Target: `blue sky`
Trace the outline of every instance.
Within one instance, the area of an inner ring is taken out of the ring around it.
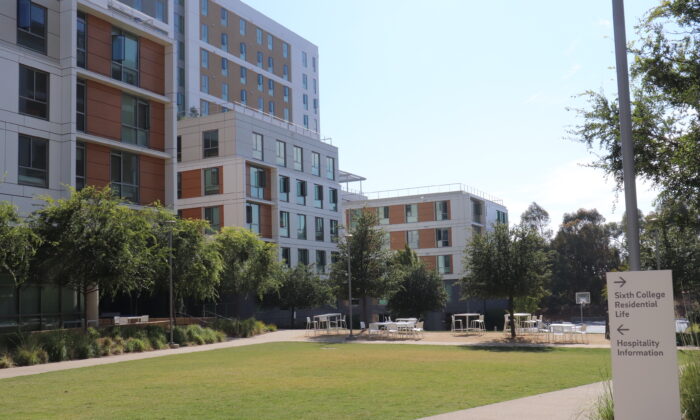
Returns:
[[[583,208],[596,208],[610,221],[619,221],[625,208],[623,195],[616,203],[612,185],[600,171],[580,166],[594,158],[583,145],[568,139],[567,130],[578,121],[575,113],[565,108],[583,105],[576,95],[588,89],[616,94],[611,0],[468,1],[464,0],[352,0],[247,0],[249,4],[319,46],[321,123],[322,134],[340,148],[340,168],[366,177],[362,190],[372,191],[461,182],[501,198],[509,210],[511,223],[516,221],[530,202],[536,201],[551,213],[553,226],[560,224],[563,213]],[[636,39],[634,25],[658,0],[634,0],[625,2],[628,41]],[[655,194],[638,181],[639,208],[648,213]]]

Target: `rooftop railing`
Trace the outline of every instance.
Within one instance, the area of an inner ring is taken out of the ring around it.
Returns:
[[[451,184],[446,184],[397,189],[369,192],[363,192],[346,188],[342,190],[348,193],[366,197],[367,200],[393,198],[418,195],[454,192],[463,192],[498,204],[503,205],[503,200],[485,192],[461,183],[455,183]]]

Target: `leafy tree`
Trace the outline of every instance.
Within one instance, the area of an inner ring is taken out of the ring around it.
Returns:
[[[332,303],[334,296],[334,291],[328,281],[320,278],[308,265],[302,264],[298,264],[295,268],[284,268],[281,274],[281,284],[279,289],[273,293],[270,302],[284,308],[289,308],[290,314],[290,323],[293,329],[295,322],[294,313],[298,309],[312,308]]]
[[[497,224],[493,231],[480,235],[475,235],[466,250],[465,264],[467,275],[461,280],[464,297],[499,298],[507,298],[510,321],[511,337],[515,338],[516,334],[514,320],[515,299],[528,296],[538,296],[543,293],[544,286],[550,276],[550,262],[542,238],[532,230],[517,226],[509,229],[507,225]]]
[[[632,106],[632,123],[635,154],[635,168],[638,176],[649,181],[661,190],[661,198],[686,200],[693,202],[700,202],[700,102],[700,72],[697,67],[700,60],[700,10],[696,0],[667,0],[651,10],[638,27],[641,43],[639,47],[629,49],[635,58],[631,68],[634,82]],[[619,111],[616,99],[610,100],[601,93],[589,91],[585,93],[589,103],[588,108],[577,110],[583,121],[571,131],[574,140],[585,143],[590,149],[599,147],[604,151],[593,165],[601,168],[615,179],[620,190],[623,183],[619,123]]]
[[[595,210],[580,209],[576,212],[565,214],[560,228],[551,244],[554,255],[553,273],[551,289],[552,294],[548,303],[549,308],[574,305],[575,292],[591,291],[591,303],[602,305],[604,301],[601,294],[605,284],[605,273],[619,268],[621,264],[620,254],[617,249],[611,246],[611,233],[602,215]]]
[[[79,192],[73,191],[70,198],[56,201],[46,197],[46,206],[33,214],[30,223],[34,230],[44,241],[34,260],[35,275],[64,286],[72,287],[84,295],[97,290],[103,295],[112,296],[118,293],[128,293],[152,287],[156,272],[157,262],[153,260],[155,244],[152,227],[141,213],[121,204],[108,187],[101,190],[93,187],[87,187]]]
[[[548,241],[551,240],[552,235],[552,231],[549,227],[550,221],[550,217],[547,211],[535,202],[532,202],[525,211],[521,215],[521,225],[533,229],[542,237]]]
[[[7,273],[12,279],[17,287],[21,284],[29,277],[30,266],[31,260],[41,243],[41,239],[20,219],[14,206],[6,202],[0,202],[0,273]]]
[[[378,222],[376,213],[368,211],[362,211],[357,218],[355,227],[351,232],[352,236],[342,238],[338,245],[338,258],[332,266],[330,277],[335,284],[340,294],[346,293],[348,288],[347,282],[348,278],[347,267],[349,258],[351,267],[352,294],[361,300],[362,308],[362,320],[369,323],[369,298],[377,298],[389,295],[395,288],[396,277],[392,266],[389,252],[384,249],[384,235],[383,230],[377,227]]]
[[[221,292],[241,295],[254,294],[259,298],[269,292],[279,288],[279,275],[280,265],[277,258],[276,245],[262,240],[254,233],[246,229],[238,227],[225,227],[214,239],[218,251],[222,258],[223,268],[221,276]]]
[[[394,314],[401,316],[422,316],[429,311],[438,310],[444,307],[447,302],[447,294],[441,278],[434,270],[428,269],[425,265],[417,256],[415,252],[406,245],[405,249],[398,251],[394,257],[395,262],[398,266],[399,281],[397,290],[392,294],[388,301],[388,309]]]

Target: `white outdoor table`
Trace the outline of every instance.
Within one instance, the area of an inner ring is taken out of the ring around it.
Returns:
[[[522,330],[522,324],[526,321],[522,318],[527,318],[531,316],[531,314],[529,313],[514,313],[514,319],[516,330],[516,331],[521,330]]]
[[[464,330],[468,332],[470,323],[469,325],[470,318],[475,317],[477,318],[482,314],[478,313],[461,313],[459,314],[455,314],[452,316],[457,317],[461,317],[465,318]]]
[[[325,328],[327,332],[331,332],[331,322],[332,318],[335,318],[336,326],[338,325],[338,321],[342,314],[338,313],[330,313],[326,314],[314,315],[314,320],[318,321],[319,330],[321,328],[321,322],[325,322],[326,325]]]

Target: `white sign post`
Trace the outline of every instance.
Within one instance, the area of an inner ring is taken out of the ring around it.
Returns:
[[[662,419],[681,420],[673,294],[671,270],[657,271],[613,272],[607,274],[607,282],[613,382],[613,395],[616,419],[653,420]]]

